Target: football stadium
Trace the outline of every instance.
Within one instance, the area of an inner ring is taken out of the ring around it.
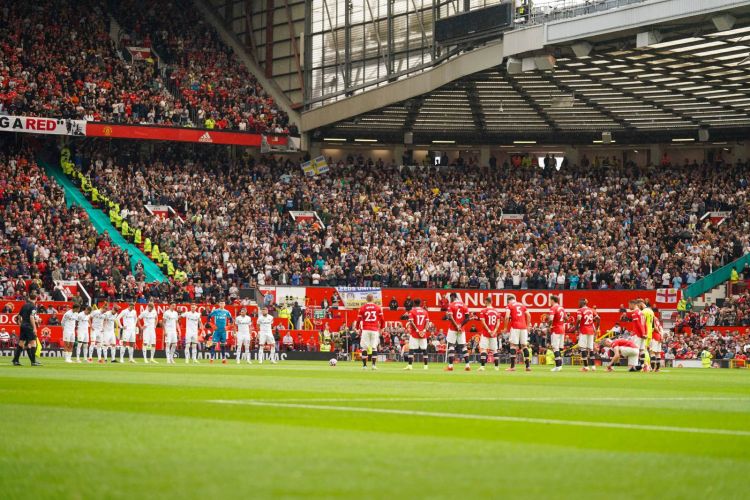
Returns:
[[[0,410],[6,430],[0,443],[0,497],[9,499],[238,498],[750,498],[750,113],[750,0],[0,0]]]

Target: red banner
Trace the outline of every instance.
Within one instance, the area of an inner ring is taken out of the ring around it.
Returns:
[[[92,137],[103,137],[148,140],[161,140],[182,142],[207,143],[253,147],[261,147],[261,134],[212,130],[171,127],[128,125],[121,125],[98,123],[87,123],[86,135]],[[275,145],[286,145],[288,141],[287,136],[267,136],[268,142]]]

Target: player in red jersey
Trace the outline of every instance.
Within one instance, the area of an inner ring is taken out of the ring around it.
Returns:
[[[660,314],[657,308],[653,308],[654,315],[653,322],[653,330],[651,342],[649,344],[651,367],[652,371],[657,372],[660,370],[662,350],[662,343],[664,338],[663,327],[660,318]]]
[[[576,328],[579,335],[579,340],[578,345],[580,349],[583,363],[582,371],[589,371],[589,364],[594,369],[593,359],[594,339],[595,333],[599,326],[600,319],[594,310],[588,307],[586,299],[580,299],[579,304],[579,308],[576,313]]]
[[[376,364],[377,350],[379,345],[380,331],[385,324],[381,306],[374,303],[374,298],[373,294],[368,294],[366,298],[366,302],[359,310],[357,321],[360,331],[360,344],[362,351],[363,370],[367,368],[367,360],[369,356],[373,370],[377,370]]]
[[[639,354],[639,349],[636,343],[632,339],[624,339],[620,338],[613,341],[610,339],[604,339],[604,346],[614,350],[614,355],[610,363],[607,368],[607,371],[613,371],[613,366],[619,361],[621,357],[626,357],[628,361],[629,369],[632,372],[637,371],[636,365]]]
[[[485,308],[480,311],[479,318],[483,327],[479,346],[480,354],[480,361],[481,365],[478,371],[484,371],[489,352],[494,353],[494,360],[495,370],[499,370],[499,358],[500,340],[498,336],[501,326],[501,312],[491,306],[492,299],[486,296],[485,301]]]
[[[524,305],[516,301],[515,297],[511,296],[508,300],[508,308],[505,315],[505,330],[509,332],[510,353],[511,359],[511,366],[505,371],[515,371],[516,356],[518,348],[523,346],[523,354],[526,370],[531,372],[530,365],[530,352],[528,346],[528,325],[531,323],[530,314]]]
[[[645,322],[642,312],[638,305],[638,300],[631,300],[629,303],[630,310],[626,310],[622,309],[623,313],[621,319],[624,321],[628,321],[632,322],[633,335],[631,339],[639,349],[639,361],[636,370],[638,371],[642,370],[645,359],[646,335],[647,337]]]
[[[447,360],[448,364],[445,371],[453,371],[453,365],[456,354],[456,346],[458,346],[460,351],[463,355],[465,366],[465,371],[470,371],[469,356],[466,346],[466,336],[463,327],[470,320],[468,307],[459,301],[456,293],[450,293],[451,302],[448,307],[447,317],[450,324],[447,334]]]
[[[564,348],[567,314],[565,310],[560,304],[560,297],[554,295],[550,297],[552,304],[548,317],[548,323],[550,328],[551,344],[555,358],[555,367],[550,371],[557,372],[562,370],[562,351]]]
[[[408,345],[408,350],[404,355],[408,363],[404,370],[413,370],[414,354],[421,352],[423,357],[423,366],[426,371],[428,368],[427,342],[428,333],[427,329],[430,322],[427,310],[421,307],[421,299],[415,299],[413,308],[409,313],[407,325],[410,335]]]

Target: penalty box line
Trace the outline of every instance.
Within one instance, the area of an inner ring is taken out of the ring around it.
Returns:
[[[208,403],[231,405],[243,405],[263,407],[347,412],[368,413],[393,415],[459,419],[517,423],[528,423],[546,425],[554,425],[619,429],[649,431],[737,436],[750,437],[750,431],[703,428],[650,425],[592,421],[570,420],[473,414],[465,414],[442,412],[430,412],[426,411],[360,407],[271,402],[248,400],[207,400]]]

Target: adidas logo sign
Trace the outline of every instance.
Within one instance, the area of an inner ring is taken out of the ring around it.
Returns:
[[[199,138],[199,142],[204,143],[211,143],[213,142],[212,138],[208,132],[206,132]]]

